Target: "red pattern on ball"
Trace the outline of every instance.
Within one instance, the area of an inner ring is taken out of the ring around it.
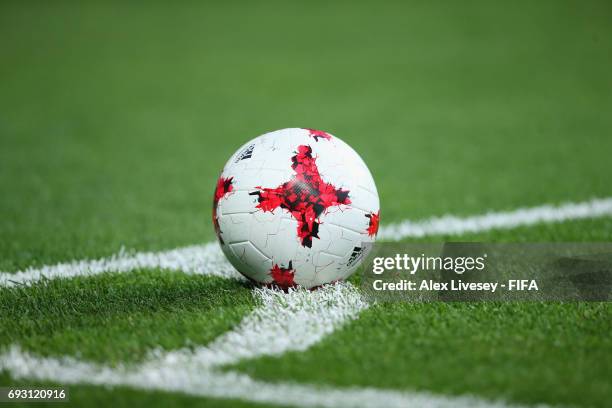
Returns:
[[[319,217],[332,206],[347,205],[351,203],[348,190],[344,190],[324,181],[319,173],[316,163],[316,158],[312,156],[312,148],[307,145],[299,145],[296,155],[292,157],[292,167],[296,174],[291,180],[275,188],[255,187],[260,190],[249,194],[259,196],[257,208],[265,211],[273,212],[278,207],[288,210],[298,222],[297,234],[303,246],[312,247],[312,238],[318,238],[318,230],[320,222]]]

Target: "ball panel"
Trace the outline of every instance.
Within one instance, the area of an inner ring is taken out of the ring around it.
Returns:
[[[220,217],[233,214],[247,214],[255,212],[255,207],[257,199],[249,194],[249,191],[233,191],[230,196],[225,197],[218,202],[217,209],[217,215]]]
[[[341,268],[340,262],[341,258],[335,256],[327,253],[321,253],[319,257],[320,266],[316,267],[313,285],[316,286],[336,281],[340,279],[339,271]]]
[[[269,283],[271,279],[267,272],[272,268],[272,261],[254,246],[249,242],[242,242],[228,245],[233,255],[241,267],[245,267],[245,269],[247,276],[255,281]]]
[[[222,238],[226,244],[230,244],[247,241],[249,240],[249,235],[251,223],[251,214],[245,213],[237,213],[239,214],[221,215],[218,217],[218,221]]]

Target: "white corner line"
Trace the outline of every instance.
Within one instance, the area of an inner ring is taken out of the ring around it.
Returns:
[[[241,275],[229,264],[216,242],[203,245],[196,245],[158,252],[139,252],[132,254],[121,252],[110,257],[93,260],[83,260],[30,268],[13,273],[0,271],[0,288],[33,283],[43,279],[70,278],[95,275],[108,272],[125,273],[140,269],[158,268],[192,274],[212,275],[229,278],[242,279]],[[468,233],[482,232],[497,229],[509,229],[543,223],[550,223],[607,216],[612,216],[612,197],[573,203],[566,203],[559,205],[545,205],[500,212],[489,212],[485,214],[465,217],[448,215],[417,221],[404,221],[383,226],[379,229],[378,238],[384,241],[396,241],[406,238],[417,238],[440,235],[457,235]]]
[[[236,399],[258,403],[300,407],[349,408],[505,408],[520,407],[500,401],[492,401],[470,396],[448,396],[436,395],[425,392],[414,392],[368,388],[336,388],[306,384],[288,383],[267,383],[236,372],[223,372],[198,368],[191,365],[186,366],[170,365],[149,365],[130,368],[101,366],[93,363],[79,361],[71,357],[57,358],[37,357],[21,350],[17,345],[0,354],[0,369],[8,370],[13,378],[55,382],[63,385],[80,384],[88,384],[107,387],[126,386],[144,390],[154,390],[168,392],[179,392],[196,396],[225,399]]]
[[[420,221],[405,221],[382,226],[379,231],[378,238],[382,240],[396,241],[406,238],[416,238],[440,235],[457,235],[482,232],[498,229],[511,229],[523,226],[530,226],[538,224],[563,222],[563,221],[612,216],[612,197],[573,203],[569,202],[558,205],[549,204],[540,206],[519,208],[512,211],[490,212],[480,215],[461,217],[450,215],[434,217]]]
[[[188,274],[195,274],[217,276],[226,278],[243,279],[240,275],[226,259],[217,242],[213,242],[203,245],[196,245],[158,252],[139,252],[132,254],[122,251],[110,257],[93,260],[82,260],[30,268],[14,273],[0,272],[0,288],[33,283],[45,279],[69,278],[93,276],[104,273],[125,273],[141,269],[151,269],[158,268],[173,271],[178,271]]]
[[[367,388],[337,388],[307,384],[262,382],[240,373],[220,370],[221,366],[266,355],[280,355],[289,351],[303,351],[360,314],[368,306],[357,289],[348,282],[325,286],[314,292],[301,289],[284,292],[256,288],[255,294],[262,303],[233,330],[220,336],[210,344],[193,350],[157,351],[152,353],[146,361],[140,364],[111,367],[83,361],[70,357],[56,358],[35,356],[14,345],[0,353],[0,371],[7,370],[13,378],[23,378],[67,384],[88,384],[110,386],[129,386],[140,389],[182,393],[216,398],[235,399],[260,403],[312,407],[392,408],[397,407],[482,408],[489,407],[500,408],[519,407],[500,401],[493,401],[471,396],[443,396],[429,393]]]
[[[506,408],[520,406],[471,396],[443,396],[429,393],[367,388],[336,388],[306,384],[261,382],[241,373],[220,371],[221,366],[267,355],[280,355],[289,351],[303,351],[359,315],[368,305],[355,287],[348,283],[324,286],[316,291],[297,290],[286,293],[264,289],[253,290],[261,304],[245,317],[237,327],[221,336],[208,345],[191,350],[155,351],[142,364],[111,367],[69,358],[43,358],[24,352],[16,344],[0,353],[0,370],[7,370],[12,377],[55,381],[66,384],[88,384],[112,386],[130,386],[141,389],[157,390],[218,398],[232,398],[261,403],[313,407],[435,407],[448,408],[487,407]],[[90,276],[107,272],[126,273],[137,269],[158,268],[192,274],[210,275],[240,279],[239,275],[229,263],[216,242],[160,252],[120,253],[112,257],[89,261],[78,261],[29,269],[15,273],[0,273],[0,287],[31,283],[44,279]],[[612,198],[556,206],[548,205],[467,217],[443,216],[415,222],[407,221],[382,227],[378,236],[384,240],[398,240],[409,237],[458,234],[544,223],[612,215]]]

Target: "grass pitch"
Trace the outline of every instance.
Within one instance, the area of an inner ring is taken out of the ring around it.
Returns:
[[[609,302],[575,303],[550,302],[546,303],[434,303],[419,304],[395,303],[380,304],[363,312],[358,320],[303,353],[291,352],[279,357],[267,357],[241,363],[233,367],[258,378],[274,381],[293,378],[299,381],[342,386],[370,386],[382,388],[415,389],[453,395],[472,394],[530,404],[542,403],[579,406],[606,406],[611,392],[610,383],[612,376],[612,340],[608,334],[612,331],[612,306]],[[580,241],[580,230],[585,232],[586,241],[592,240],[593,221],[574,221],[552,227],[544,226],[461,236],[462,240],[506,242],[521,240],[535,242],[562,240],[566,236]],[[600,229],[601,240],[612,240],[611,218],[597,220],[608,229]]]
[[[3,2],[0,6],[0,237],[0,270],[10,272],[45,264],[111,255],[120,249],[159,250],[213,240],[210,212],[214,182],[225,160],[246,139],[274,129],[301,125],[325,129],[344,139],[360,153],[373,172],[381,198],[383,223],[450,213],[464,215],[549,203],[612,196],[610,153],[612,149],[612,46],[611,7],[606,1],[526,2],[511,4],[477,1],[430,3],[309,2],[299,5],[276,2],[212,2],[205,4],[97,4]],[[385,387],[455,395],[465,393],[517,402],[606,406],[612,392],[611,311],[609,304],[452,305],[380,305],[365,311],[362,317],[306,352],[242,362],[236,368],[258,378],[335,385]],[[111,364],[136,362],[154,348],[170,349],[206,343],[238,322],[255,304],[248,288],[231,281],[144,269],[132,274],[48,282],[30,288],[0,289],[0,347],[15,343],[44,356],[68,355]],[[597,219],[435,239],[502,241],[612,241],[612,218]],[[70,386],[74,405],[234,405],[238,402],[90,386]],[[0,372],[0,385],[27,383]]]

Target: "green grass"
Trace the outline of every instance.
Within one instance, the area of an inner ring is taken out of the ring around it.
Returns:
[[[61,406],[69,405],[79,407],[105,407],[112,406],[116,408],[132,408],[136,406],[156,406],[172,408],[190,406],[224,408],[262,407],[263,405],[252,403],[246,403],[238,400],[218,399],[190,396],[178,393],[168,393],[153,391],[138,390],[125,387],[101,387],[85,385],[73,385],[68,387],[69,395],[69,404],[55,403]],[[16,381],[0,372],[0,384],[10,384],[17,386],[59,387],[63,385],[48,382]],[[9,403],[7,407],[42,407],[44,403],[36,402]]]
[[[0,271],[17,271],[32,266],[111,255],[120,249],[159,250],[213,240],[210,212],[214,183],[226,159],[248,138],[282,127],[305,126],[329,130],[355,147],[372,170],[380,192],[383,223],[450,213],[464,215],[526,206],[612,196],[610,153],[612,149],[612,6],[606,1],[485,2],[325,2],[316,0],[297,4],[278,1],[181,3],[1,2],[0,16]],[[260,378],[344,385],[368,385],[458,394],[465,392],[523,402],[567,403],[582,406],[604,406],[611,395],[610,305],[604,304],[403,305],[386,303],[367,310],[361,318],[307,352],[240,363],[239,368]],[[170,349],[205,343],[231,327],[255,305],[248,288],[235,282],[152,270],[45,283],[30,288],[0,289],[0,347],[14,343],[42,355],[72,355],[107,363],[141,360],[152,347]],[[612,217],[433,239],[473,241],[612,241]],[[171,394],[75,385],[72,398],[75,405],[108,406],[229,405],[237,403]],[[0,372],[0,384],[29,384],[15,381]]]
[[[85,359],[110,363],[135,362],[145,357],[147,352],[157,348],[170,349],[205,344],[220,334],[230,330],[254,305],[254,299],[248,286],[233,280],[188,275],[158,271],[140,271],[127,274],[106,274],[93,277],[64,280],[53,280],[29,287],[19,287],[0,290],[0,347],[16,344],[42,355],[70,355]]]
[[[612,217],[599,217],[601,218],[575,220],[558,223],[541,224],[534,226],[522,226],[507,230],[496,229],[477,233],[467,233],[460,235],[442,235],[419,238],[406,238],[401,242],[421,242],[425,243],[434,242],[512,242],[528,243],[561,242],[612,242]]]
[[[612,388],[609,381],[612,375],[612,303],[405,303],[380,303],[363,312],[358,319],[305,352],[291,352],[279,357],[265,357],[240,363],[227,369],[237,369],[260,379],[271,381],[284,381],[288,378],[298,381],[341,386],[362,386],[431,391],[450,395],[472,394],[530,404],[544,403],[580,406],[608,406]],[[446,238],[465,241],[497,242],[592,241],[612,241],[611,218],[585,220]],[[357,283],[360,277],[356,276],[352,279]]]
[[[612,306],[608,303],[578,304],[531,304],[517,303],[495,304],[490,303],[474,304],[429,303],[425,304],[388,303],[375,306],[364,312],[358,320],[303,353],[293,352],[278,358],[269,357],[239,364],[237,368],[260,379],[272,381],[294,381],[350,387],[360,386],[430,391],[443,394],[458,395],[471,394],[523,403],[545,403],[581,406],[608,406],[611,390],[612,364],[612,342],[609,335],[612,329]]]
[[[273,2],[216,2],[176,5],[127,3],[101,4],[3,2],[0,6],[0,47],[4,64],[0,64],[0,215],[0,270],[17,270],[32,265],[108,255],[122,247],[153,250],[211,240],[210,207],[213,184],[227,157],[247,139],[269,130],[304,125],[329,130],[351,143],[371,167],[381,193],[383,222],[446,213],[464,214],[612,194],[608,178],[612,98],[612,38],[609,20],[612,9],[607,2],[526,2],[510,5],[480,1],[466,2],[417,3],[317,2],[299,5]]]

